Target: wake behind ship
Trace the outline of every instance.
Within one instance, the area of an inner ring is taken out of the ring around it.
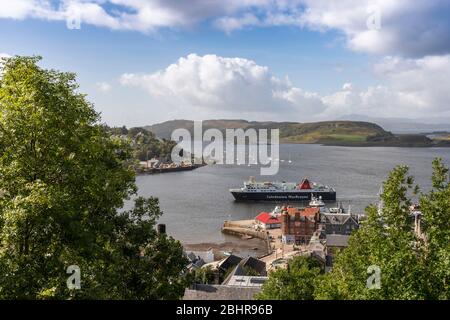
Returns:
[[[316,183],[312,182],[305,178],[300,183],[284,182],[256,182],[254,177],[250,177],[249,181],[245,182],[243,187],[230,189],[230,191],[237,201],[304,201],[311,200],[312,196],[320,197],[324,200],[336,200],[336,192],[334,188]]]

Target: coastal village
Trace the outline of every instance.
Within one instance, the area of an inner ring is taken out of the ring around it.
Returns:
[[[253,219],[239,220],[226,220],[221,227],[221,233],[238,237],[244,242],[253,239],[257,239],[264,244],[265,252],[258,256],[252,256],[229,250],[221,250],[211,247],[207,249],[191,250],[185,248],[185,254],[189,262],[188,269],[189,273],[203,275],[202,279],[197,279],[185,291],[184,300],[250,300],[260,292],[270,273],[280,268],[288,268],[289,261],[299,256],[307,256],[317,260],[326,273],[332,270],[335,256],[348,246],[351,234],[364,223],[365,215],[361,213],[353,213],[350,205],[346,211],[340,202],[336,202],[336,192],[334,188],[304,179],[298,183],[256,182],[254,176],[244,183],[244,188],[229,189],[236,201],[276,201],[271,211],[255,212]],[[189,163],[176,164],[156,158],[140,162],[140,173],[148,174],[192,170],[200,166]],[[421,216],[420,208],[416,204],[410,208],[412,222],[416,233],[421,236],[420,224]],[[336,207],[327,206],[325,201],[331,201]],[[160,225],[160,232],[165,232],[165,225]],[[298,203],[304,203],[308,205],[299,207]],[[382,208],[381,202],[378,209]]]
[[[150,174],[161,173],[182,171],[186,171],[193,170],[204,165],[202,164],[194,164],[190,162],[186,162],[176,163],[169,161],[164,161],[158,158],[154,158],[144,161],[140,161],[137,169],[137,173],[144,174]]]
[[[253,299],[254,295],[258,293],[271,272],[279,268],[287,268],[290,260],[299,256],[308,256],[317,260],[327,273],[333,268],[333,261],[337,253],[348,246],[350,235],[364,223],[365,214],[351,212],[351,206],[346,211],[340,203],[335,207],[328,207],[320,196],[311,195],[307,206],[299,207],[289,205],[275,206],[271,212],[260,212],[253,219],[229,221],[224,221],[221,231],[226,234],[234,235],[243,239],[251,239],[256,238],[265,242],[267,246],[267,253],[258,257],[241,257],[230,252],[224,253],[225,257],[215,258],[214,250],[185,252],[190,262],[188,269],[193,272],[200,270],[209,271],[212,276],[208,279],[201,279],[185,290],[184,300],[216,300],[239,299],[246,300]],[[412,222],[416,233],[420,235],[420,226],[421,214],[419,206],[415,205],[410,208]]]
[[[362,215],[346,212],[342,206],[328,208],[322,199],[312,196],[308,206],[303,207],[285,206],[277,206],[270,212],[260,212],[253,220],[225,221],[222,228],[223,233],[239,236],[244,239],[259,238],[267,243],[268,253],[257,258],[251,257],[242,258],[229,252],[225,258],[215,261],[212,249],[205,252],[189,252],[187,255],[190,261],[189,269],[208,268],[214,273],[214,281],[210,283],[197,283],[186,290],[184,298],[189,299],[238,299],[252,299],[255,294],[260,291],[270,272],[279,268],[286,268],[290,259],[302,255],[310,256],[318,260],[326,271],[331,270],[334,257],[338,251],[346,247],[351,233],[358,228],[363,217]]]

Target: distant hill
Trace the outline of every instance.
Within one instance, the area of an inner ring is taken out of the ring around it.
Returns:
[[[441,117],[439,118],[435,118],[431,117],[427,118],[423,118],[420,122],[415,120],[403,118],[393,118],[371,117],[362,115],[354,114],[342,116],[338,120],[361,121],[370,122],[378,124],[386,130],[390,131],[394,133],[403,134],[415,134],[419,133],[421,134],[430,132],[441,131],[446,131],[450,132],[450,119]]]
[[[203,130],[214,128],[218,129],[225,133],[225,129],[247,129],[251,128],[258,129],[265,129],[280,128],[280,142],[285,143],[298,143],[351,146],[390,146],[413,147],[447,146],[448,141],[440,140],[432,140],[425,135],[417,134],[393,134],[375,123],[363,121],[328,121],[309,123],[287,122],[267,122],[251,121],[235,119],[230,120],[226,119],[208,120],[203,121]],[[157,137],[161,138],[170,139],[171,133],[178,128],[184,128],[188,130],[193,134],[193,130],[194,122],[190,120],[173,120],[144,127],[148,130],[153,132]]]

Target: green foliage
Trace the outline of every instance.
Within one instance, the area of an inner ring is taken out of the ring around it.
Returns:
[[[443,164],[441,159],[433,160],[432,191],[420,195],[420,209],[422,213],[421,230],[416,230],[414,219],[409,209],[414,195],[418,193],[418,188],[414,184],[414,178],[408,175],[408,167],[399,165],[390,174],[383,186],[383,191],[380,196],[382,205],[378,208],[372,205],[366,209],[367,218],[358,230],[351,235],[348,248],[340,251],[335,258],[332,271],[322,276],[318,268],[308,264],[306,258],[289,263],[289,270],[278,270],[270,274],[269,279],[263,286],[262,292],[258,295],[259,299],[420,299],[450,299],[450,187],[449,170]],[[370,266],[380,267],[380,288],[371,288],[367,286],[368,279],[373,273],[367,271]]]
[[[380,211],[372,205],[366,209],[367,219],[360,229],[352,235],[348,247],[337,256],[332,269],[318,284],[315,295],[319,299],[448,299],[450,295],[449,284],[450,277],[449,268],[450,240],[449,236],[450,206],[450,189],[448,175],[448,169],[444,167],[440,158],[433,161],[434,173],[432,178],[433,188],[429,193],[421,195],[420,202],[423,218],[422,231],[425,236],[414,231],[414,219],[411,215],[409,209],[413,187],[413,178],[408,175],[408,168],[401,165],[392,171],[385,183],[381,198],[383,205]],[[381,289],[369,289],[366,284],[368,276],[367,270],[370,265],[377,265],[381,271]]]
[[[182,295],[186,284],[183,274],[187,262],[179,242],[155,232],[154,226],[161,213],[157,199],[137,198],[133,209],[119,213],[126,200],[136,193],[131,145],[122,139],[111,137],[105,128],[97,124],[99,117],[83,94],[78,93],[74,74],[42,69],[37,64],[40,57],[14,57],[4,61],[3,75],[0,81],[0,275],[0,299],[67,299],[78,298],[101,299],[176,299]],[[77,264],[81,270],[81,290],[68,290],[66,267]]]
[[[203,284],[210,284],[214,283],[215,279],[215,273],[213,269],[209,266],[203,268],[199,268],[193,271],[193,282]]]
[[[426,245],[424,255],[424,272],[427,276],[423,281],[423,288],[426,299],[450,299],[450,196],[449,169],[444,166],[441,159],[434,159],[433,164],[432,189],[430,193],[423,195],[420,200],[420,206],[423,214],[422,225],[422,229],[426,236]]]
[[[322,275],[323,271],[318,261],[311,257],[299,256],[289,262],[287,269],[278,269],[270,273],[269,278],[264,284],[260,293],[254,298],[261,300],[312,300],[314,297],[315,287],[315,283]]]
[[[152,132],[140,127],[136,127],[128,129],[126,127],[114,128],[110,128],[106,127],[109,132],[114,135],[123,137],[126,136],[129,140],[131,144],[133,157],[140,161],[145,161],[155,157],[166,161],[170,160],[170,156],[173,148],[176,146],[176,142],[168,139],[158,139]]]
[[[245,266],[241,269],[243,269],[245,275],[248,276],[260,276],[260,273],[256,270],[249,266]]]

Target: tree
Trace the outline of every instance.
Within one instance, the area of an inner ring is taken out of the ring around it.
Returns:
[[[180,243],[165,235],[158,234],[153,228],[161,213],[157,198],[137,198],[133,209],[120,212],[124,202],[136,193],[131,147],[125,140],[111,136],[99,123],[99,116],[82,93],[78,93],[74,74],[43,69],[37,65],[41,57],[16,57],[3,60],[3,74],[0,80],[0,275],[0,298],[57,298],[175,299],[181,296],[186,285],[183,274],[187,264]],[[81,290],[68,290],[66,268],[76,264],[81,270]]]
[[[211,266],[207,266],[200,268],[196,269],[192,272],[193,282],[203,284],[210,284],[214,283],[216,277],[215,272],[212,268]]]
[[[348,247],[337,255],[332,271],[319,281],[314,296],[319,299],[448,299],[450,294],[449,285],[449,261],[450,249],[449,245],[450,193],[448,169],[444,167],[440,158],[433,161],[434,173],[432,178],[433,188],[429,193],[420,195],[420,202],[423,219],[423,236],[416,231],[410,210],[411,198],[418,190],[413,188],[414,179],[409,175],[407,166],[399,166],[391,172],[384,186],[381,196],[382,206],[378,209],[374,206],[370,206],[366,209],[367,219],[360,229],[351,236]],[[367,287],[368,269],[371,265],[380,269],[380,288]]]
[[[420,206],[422,213],[422,231],[426,237],[426,244],[423,261],[425,265],[424,272],[427,276],[423,278],[424,296],[428,299],[450,299],[450,196],[449,169],[444,166],[441,159],[434,159],[433,164],[432,189],[428,194],[421,195]]]
[[[315,259],[311,257],[299,256],[289,262],[287,269],[278,269],[270,273],[269,278],[263,285],[262,290],[259,294],[256,295],[256,299],[265,300],[312,300],[314,296],[315,284],[316,279],[320,277],[323,272],[319,262]]]

